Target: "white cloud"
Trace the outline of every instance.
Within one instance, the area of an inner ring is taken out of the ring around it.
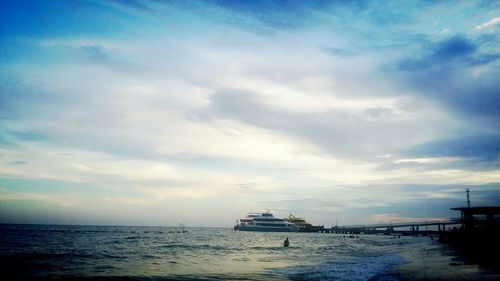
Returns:
[[[479,30],[492,27],[499,23],[500,23],[500,17],[496,16],[498,17],[495,17],[490,20],[479,25],[476,25],[475,29]]]
[[[430,158],[412,158],[398,159],[393,162],[396,163],[413,163],[411,162],[425,164],[430,163],[428,164],[437,163],[446,163],[455,162],[460,160],[460,158],[456,157],[434,157]]]

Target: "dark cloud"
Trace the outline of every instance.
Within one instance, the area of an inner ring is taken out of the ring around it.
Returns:
[[[500,156],[500,134],[492,134],[488,135],[475,135],[465,136],[442,140],[425,143],[417,146],[406,152],[418,156],[428,156],[433,157],[437,156],[452,157],[481,158],[487,160],[497,160]]]
[[[450,110],[462,119],[476,127],[486,127],[499,133],[500,127],[500,81],[500,69],[495,65],[500,56],[492,45],[495,37],[487,36],[480,36],[473,40],[461,35],[457,35],[438,42],[421,41],[422,49],[426,51],[420,57],[413,55],[398,61],[395,73],[400,77],[404,84],[408,85],[417,90],[418,94],[438,102],[442,105],[444,110]]]
[[[80,48],[85,55],[89,58],[93,60],[101,61],[104,60],[109,60],[109,56],[105,53],[104,48],[100,45],[87,45],[80,47]]]
[[[459,57],[461,57],[473,54],[477,49],[476,45],[464,37],[460,36],[457,36],[450,38],[440,42],[436,45],[433,51],[432,56],[436,61],[443,60],[447,60]]]
[[[27,161],[15,160],[17,161],[12,161],[8,162],[8,164],[16,166],[21,165],[25,165],[29,163]]]
[[[491,54],[481,55],[470,59],[469,62],[472,66],[478,65],[482,65],[490,63],[495,61],[499,59],[500,57],[500,53],[493,53],[495,54]]]
[[[490,206],[500,204],[500,183],[488,183],[490,184],[468,185],[459,184],[453,185],[425,184],[371,184],[367,186],[346,186],[340,189],[333,188],[323,193],[321,198],[308,198],[294,199],[277,200],[270,199],[264,203],[271,206],[282,206],[312,217],[318,208],[326,210],[333,208],[338,208],[338,210],[330,210],[339,220],[339,224],[345,224],[345,221],[365,221],[373,215],[382,214],[393,214],[397,216],[412,218],[427,217],[446,217],[451,218],[461,215],[455,211],[450,210],[450,208],[466,206],[466,188],[470,189],[471,206]],[[391,196],[382,196],[382,194],[391,194]]]
[[[364,110],[364,113],[371,118],[375,119],[387,116],[391,116],[393,114],[391,109],[386,108],[378,107],[376,108],[371,108]]]
[[[417,58],[411,57],[403,59],[398,63],[399,70],[406,71],[418,71],[438,67],[442,67],[454,63],[458,63],[458,66],[465,66],[482,64],[486,64],[495,61],[500,56],[496,53],[490,54],[478,54],[479,44],[461,35],[457,35],[450,38],[437,42],[433,42],[424,40],[420,42],[421,47],[424,51],[423,55]]]
[[[402,202],[394,202],[388,206],[380,207],[374,207],[371,211],[381,213],[397,213],[402,216],[417,216],[426,217],[441,216],[446,213],[450,217],[455,217],[461,215],[455,211],[451,211],[450,208],[458,207],[462,207],[466,205],[466,195],[465,191],[467,187],[471,190],[470,197],[472,206],[491,206],[500,204],[500,183],[489,183],[491,184],[473,185],[465,185],[461,184],[453,185],[424,185],[414,184],[401,186],[401,190],[406,190],[411,196]]]
[[[496,75],[500,75],[500,71],[494,69],[488,70],[492,73],[486,73],[480,76],[473,75],[472,71],[466,68],[459,68],[440,65],[435,68],[417,72],[409,76],[407,81],[422,94],[429,98],[435,99],[444,105],[461,113],[491,117],[498,121],[500,104],[500,80],[498,80]]]

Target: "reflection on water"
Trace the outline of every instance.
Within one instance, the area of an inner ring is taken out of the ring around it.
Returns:
[[[403,251],[418,251],[424,244],[429,243],[428,239],[411,237],[398,239],[390,239],[386,236],[362,236],[351,238],[333,234],[311,233],[274,233],[238,232],[231,229],[207,228],[187,228],[188,233],[177,233],[175,228],[157,227],[56,226],[15,225],[1,225],[0,243],[1,262],[9,269],[7,273],[10,278],[24,279],[54,277],[79,277],[87,280],[97,277],[114,276],[113,280],[130,278],[139,279],[226,279],[253,280],[288,279],[323,280],[327,279],[344,280],[365,280],[386,274],[392,266],[402,263],[403,259],[397,254]],[[282,244],[287,235],[290,240],[290,247],[283,249]]]

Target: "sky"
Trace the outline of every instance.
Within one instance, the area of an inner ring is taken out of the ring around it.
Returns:
[[[471,188],[471,206],[500,205],[500,1],[175,1],[145,0],[82,1],[0,1],[0,223],[139,225],[174,225],[231,227],[248,212],[270,211],[282,218],[290,213],[324,226],[443,219],[460,216],[448,208],[466,206],[465,188]]]

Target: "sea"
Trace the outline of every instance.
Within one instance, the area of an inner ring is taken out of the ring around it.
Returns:
[[[401,254],[423,251],[433,245],[429,237],[414,237],[379,235],[349,235],[325,233],[294,233],[244,232],[226,228],[101,226],[23,225],[0,225],[0,259],[2,280],[225,280],[399,280],[397,276],[391,273],[393,268],[409,262]],[[291,247],[283,248],[283,241],[288,236]]]

